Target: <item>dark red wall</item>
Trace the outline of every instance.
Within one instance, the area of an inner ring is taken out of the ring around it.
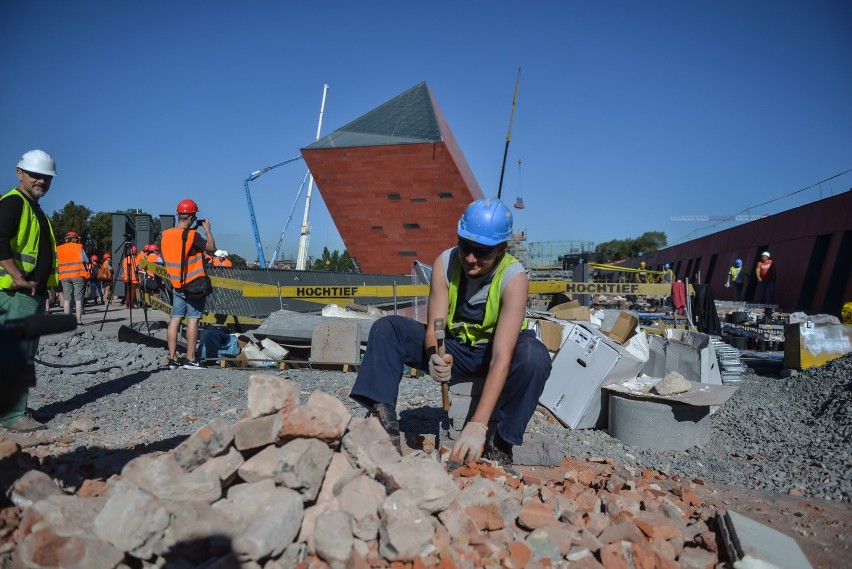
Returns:
[[[841,194],[685,243],[663,249],[640,259],[631,260],[628,266],[638,266],[639,261],[645,260],[649,267],[655,269],[665,263],[671,263],[678,279],[688,278],[692,281],[700,269],[702,283],[709,282],[716,299],[733,299],[733,289],[724,289],[727,272],[736,258],[742,259],[748,275],[746,282],[746,301],[756,301],[754,269],[761,252],[769,251],[777,269],[777,303],[786,311],[800,310],[811,313],[839,314],[843,302],[852,301],[852,283],[849,276],[852,271],[852,191]]]

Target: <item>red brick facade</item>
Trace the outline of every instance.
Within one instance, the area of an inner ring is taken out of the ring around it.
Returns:
[[[349,253],[357,260],[363,272],[385,274],[409,274],[412,262],[416,260],[429,264],[446,248],[455,244],[457,223],[467,204],[483,196],[481,191],[467,168],[462,156],[461,166],[446,142],[308,150],[303,148],[302,153]],[[465,179],[472,180],[472,188]]]

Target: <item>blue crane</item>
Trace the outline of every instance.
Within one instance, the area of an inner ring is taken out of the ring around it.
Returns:
[[[266,269],[266,263],[255,215],[249,187],[249,182],[254,180],[271,170],[298,160],[303,159],[301,155],[253,172],[244,180],[244,186],[255,243],[258,259],[259,266]]]

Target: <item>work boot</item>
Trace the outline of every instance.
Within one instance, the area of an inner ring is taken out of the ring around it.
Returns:
[[[29,415],[24,415],[16,421],[9,425],[5,426],[6,429],[17,432],[30,432],[45,429],[49,428]]]
[[[365,417],[376,417],[389,436],[391,441],[399,452],[402,454],[400,434],[398,419],[395,409],[389,405],[381,403],[374,403],[368,410]]]
[[[513,465],[513,445],[503,440],[495,430],[487,435],[483,453],[483,458],[497,462],[503,468],[508,470]]]

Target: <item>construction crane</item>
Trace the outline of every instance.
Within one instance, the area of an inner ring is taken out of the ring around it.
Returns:
[[[739,214],[737,215],[689,215],[670,217],[670,221],[683,221],[696,222],[719,221],[752,221],[768,217],[768,214],[747,215]]]
[[[302,159],[301,155],[253,172],[244,180],[244,189],[248,207],[258,259],[258,263],[261,268],[266,268],[266,263],[255,215],[249,187],[249,182],[253,181],[267,172],[279,167],[293,162]]]

